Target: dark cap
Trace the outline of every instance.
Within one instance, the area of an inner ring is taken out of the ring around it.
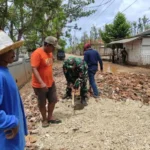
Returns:
[[[58,41],[57,38],[56,38],[52,36],[49,36],[45,38],[45,42],[54,46],[55,48],[60,49],[62,48],[60,47],[62,46],[58,45]]]

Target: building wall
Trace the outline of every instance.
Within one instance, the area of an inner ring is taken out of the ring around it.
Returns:
[[[16,82],[19,88],[20,88],[28,82],[28,81],[31,77],[32,72],[30,64],[30,60],[29,58],[27,59],[23,58],[19,58],[19,59],[18,61],[13,63],[8,66],[8,67]]]
[[[142,40],[140,39],[134,41],[133,42],[125,43],[124,46],[125,47],[128,54],[128,63],[130,64],[137,65],[141,65],[142,64],[141,49],[142,45],[141,47]]]
[[[113,52],[112,51],[110,48],[106,48],[105,49],[104,44],[94,44],[93,43],[92,48],[96,50],[100,53],[101,56],[105,55],[109,55]]]
[[[142,65],[150,65],[150,38],[143,38],[142,45],[141,55],[142,59]]]
[[[112,49],[110,48],[106,48],[105,46],[104,51],[104,55],[111,55],[112,53]]]

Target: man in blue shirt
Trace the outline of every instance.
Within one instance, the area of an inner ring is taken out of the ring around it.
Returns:
[[[25,135],[27,135],[27,128],[23,105],[22,102],[19,92],[18,88],[14,79],[10,73],[8,69],[8,64],[12,63],[15,57],[14,52],[12,49],[16,49],[22,45],[21,41],[14,43],[11,40],[3,31],[0,31],[0,150],[24,150],[25,144]],[[3,42],[2,44],[2,39],[6,39],[5,44]]]
[[[99,92],[95,81],[95,77],[94,79],[96,73],[98,70],[98,63],[99,61],[101,71],[103,71],[103,63],[99,53],[95,50],[94,51],[91,47],[91,44],[88,43],[84,45],[84,59],[86,62],[88,66],[88,73],[90,85],[92,88],[94,95],[95,98],[98,98],[99,96]]]

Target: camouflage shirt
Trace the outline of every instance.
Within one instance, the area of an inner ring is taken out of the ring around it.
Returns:
[[[85,82],[87,82],[88,76],[88,68],[86,62],[80,58],[72,57],[70,57],[64,61],[63,68],[64,74],[68,83],[72,83],[76,85],[74,86],[79,86],[79,84],[81,84]]]

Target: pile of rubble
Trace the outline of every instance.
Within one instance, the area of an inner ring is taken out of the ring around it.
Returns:
[[[66,84],[67,84],[63,71],[62,66],[58,66],[57,68],[56,65],[53,69],[53,74],[55,83],[57,87],[57,93],[60,100],[62,96],[63,98],[64,93],[65,95]]]
[[[96,76],[97,85],[101,91],[101,94],[103,98],[109,98],[118,101],[122,100],[126,101],[128,99],[143,101],[145,103],[149,103],[150,99],[150,76],[143,74],[123,73],[116,74],[108,73],[97,73]],[[40,119],[40,115],[37,104],[37,100],[30,83],[27,83],[24,88],[21,89],[21,94],[24,104],[26,114],[28,122],[28,126],[29,136],[26,137],[26,145],[28,150],[33,150],[38,149],[34,143],[36,142],[36,136],[38,136],[39,132],[37,129],[37,123],[39,123],[41,118]],[[59,66],[54,68],[54,77],[57,88],[57,92],[59,97],[62,97],[65,91],[66,81],[64,76],[63,73],[62,67],[59,67]]]
[[[38,148],[36,142],[39,135],[39,133],[37,123],[39,123],[41,119],[40,113],[37,104],[37,98],[33,91],[32,87],[31,86],[31,82],[29,82],[20,90],[24,105],[26,117],[27,119],[28,130],[29,134],[26,138],[26,149],[29,150],[37,150]],[[56,67],[53,68],[53,74],[55,82],[57,86],[57,92],[59,97],[61,97],[63,93],[64,89],[65,90],[64,86],[65,82],[66,82],[64,77],[62,68],[56,66]]]
[[[23,100],[25,110],[26,118],[27,118],[28,132],[29,135],[26,138],[26,149],[29,150],[36,150],[37,148],[35,144],[37,140],[37,136],[39,132],[37,129],[37,124],[40,120],[40,115],[37,104],[37,100],[35,95],[33,91],[30,83],[28,83],[21,89],[20,93],[21,91],[21,96]]]
[[[144,103],[149,103],[150,99],[150,76],[143,74],[124,73],[115,74],[109,73],[98,73],[96,77],[97,79],[98,86],[101,91],[102,97],[107,98],[105,97],[119,101],[120,100],[128,100],[126,99],[138,100],[142,101]]]

